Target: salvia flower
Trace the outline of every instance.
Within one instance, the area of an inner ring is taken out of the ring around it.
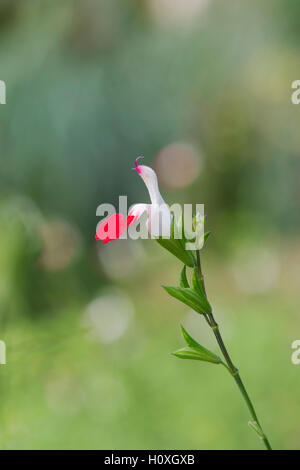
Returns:
[[[120,238],[129,226],[139,221],[143,224],[142,216],[146,213],[146,227],[149,234],[165,248],[178,258],[185,264],[191,267],[195,265],[195,258],[193,252],[185,249],[185,239],[183,235],[183,226],[180,231],[182,238],[174,236],[174,228],[175,222],[170,210],[161,195],[159,189],[157,176],[154,170],[147,166],[138,164],[138,160],[143,157],[138,157],[135,161],[135,166],[132,170],[136,170],[144,182],[147,188],[150,197],[151,203],[137,203],[131,207],[126,217],[119,213],[115,213],[106,219],[98,226],[95,238],[102,241],[103,244]]]
[[[112,215],[97,227],[96,240],[100,240],[104,243],[114,240],[120,237],[128,227],[130,225],[138,221],[145,212],[147,213],[147,227],[150,234],[154,237],[170,237],[171,229],[171,223],[172,217],[169,209],[162,197],[159,190],[157,176],[154,170],[147,166],[138,164],[138,160],[143,157],[138,157],[135,162],[135,166],[132,170],[136,170],[143,180],[148,190],[151,202],[151,204],[139,203],[132,206],[126,219],[122,214],[117,213]]]

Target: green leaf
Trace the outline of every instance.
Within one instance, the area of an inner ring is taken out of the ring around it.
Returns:
[[[189,288],[184,288],[172,286],[162,286],[171,296],[179,300],[184,303],[197,312],[201,314],[207,314],[211,313],[211,308],[206,298],[204,297],[200,297],[193,289]]]
[[[188,288],[189,286],[189,285],[186,274],[186,266],[185,264],[180,274],[180,287],[183,288]]]
[[[204,235],[204,244],[208,238],[211,234],[211,231],[207,231],[209,232],[205,232]]]
[[[170,252],[186,265],[190,267],[194,267],[196,263],[195,258],[193,252],[189,250],[185,250],[184,246],[182,244],[180,239],[170,239],[159,237],[155,239],[159,244]]]
[[[193,348],[199,348],[201,349],[202,347],[197,341],[192,338],[182,325],[180,325],[182,334],[188,346],[192,347]]]
[[[248,423],[249,427],[255,431],[259,436],[260,438],[264,438],[264,436],[263,432],[260,427],[256,421],[249,421]]]
[[[181,324],[181,330],[183,337],[185,340],[187,344],[191,349],[196,350],[203,355],[208,358],[209,362],[213,362],[218,363],[222,362],[221,358],[215,354],[199,344],[194,338],[193,339]]]
[[[171,354],[179,358],[184,359],[200,360],[201,361],[213,363],[218,364],[222,363],[222,360],[216,355],[209,351],[204,348],[202,348],[203,350],[201,351],[197,349],[189,347],[187,347],[178,350],[172,353]]]
[[[196,268],[194,268],[192,276],[192,286],[195,291],[202,297],[206,297],[204,290],[203,283],[199,281],[198,273]]]

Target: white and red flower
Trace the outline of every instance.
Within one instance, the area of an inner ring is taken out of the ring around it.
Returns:
[[[139,203],[132,206],[126,218],[121,213],[116,213],[107,218],[98,226],[95,238],[105,243],[119,238],[126,230],[131,225],[138,221],[143,214],[147,211],[147,228],[149,233],[154,237],[170,237],[170,230],[172,217],[169,209],[162,197],[159,190],[157,177],[154,170],[147,166],[138,164],[138,160],[143,157],[138,157],[135,162],[135,166],[132,170],[136,170],[143,180],[148,190],[151,201],[151,204]]]

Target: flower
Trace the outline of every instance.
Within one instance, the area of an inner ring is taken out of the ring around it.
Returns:
[[[118,239],[126,230],[131,225],[139,220],[145,212],[147,215],[147,230],[156,241],[164,248],[170,252],[186,265],[190,267],[195,266],[195,258],[192,251],[185,248],[186,244],[186,240],[183,231],[182,218],[176,222],[176,217],[172,218],[171,211],[164,201],[160,193],[156,174],[154,170],[147,166],[138,164],[138,160],[143,157],[138,157],[135,161],[135,166],[132,170],[136,170],[143,180],[148,190],[152,204],[138,203],[132,206],[126,218],[121,213],[115,213],[106,219],[98,226],[95,238],[105,243]],[[182,237],[175,236],[175,226],[177,234],[181,232]],[[142,225],[143,220],[139,221]]]
[[[148,190],[151,201],[151,204],[139,203],[132,206],[126,218],[121,214],[117,213],[112,215],[99,225],[95,238],[103,243],[118,239],[126,230],[128,226],[136,222],[146,211],[148,216],[147,221],[147,228],[149,233],[155,237],[170,237],[171,220],[172,220],[171,214],[169,209],[162,197],[159,190],[157,176],[154,170],[147,166],[138,164],[138,160],[143,157],[139,156],[135,161],[135,166],[132,170],[136,170],[143,180]]]

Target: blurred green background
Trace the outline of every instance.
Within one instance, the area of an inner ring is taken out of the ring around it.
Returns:
[[[214,232],[202,254],[208,293],[233,359],[238,366],[272,445],[278,449],[300,449],[300,367],[291,363],[291,342],[300,338],[299,296],[300,230],[299,154],[300,142],[300,107],[291,103],[291,81],[299,79],[300,59],[299,1],[221,0],[0,0],[0,78],[7,84],[7,105],[0,105],[0,338],[7,343],[7,365],[0,365],[0,448],[8,449],[262,449],[256,434],[247,427],[249,415],[235,385],[223,367],[175,359],[168,354],[183,345],[179,330],[180,321],[203,345],[217,352],[212,336],[203,319],[166,295],[160,284],[176,284],[181,265],[153,241],[119,241],[105,245],[94,240],[97,206],[103,202],[118,203],[118,195],[128,195],[129,204],[149,201],[145,186],[130,168],[139,153],[157,171],[163,196],[168,203],[204,203],[208,228]]]

